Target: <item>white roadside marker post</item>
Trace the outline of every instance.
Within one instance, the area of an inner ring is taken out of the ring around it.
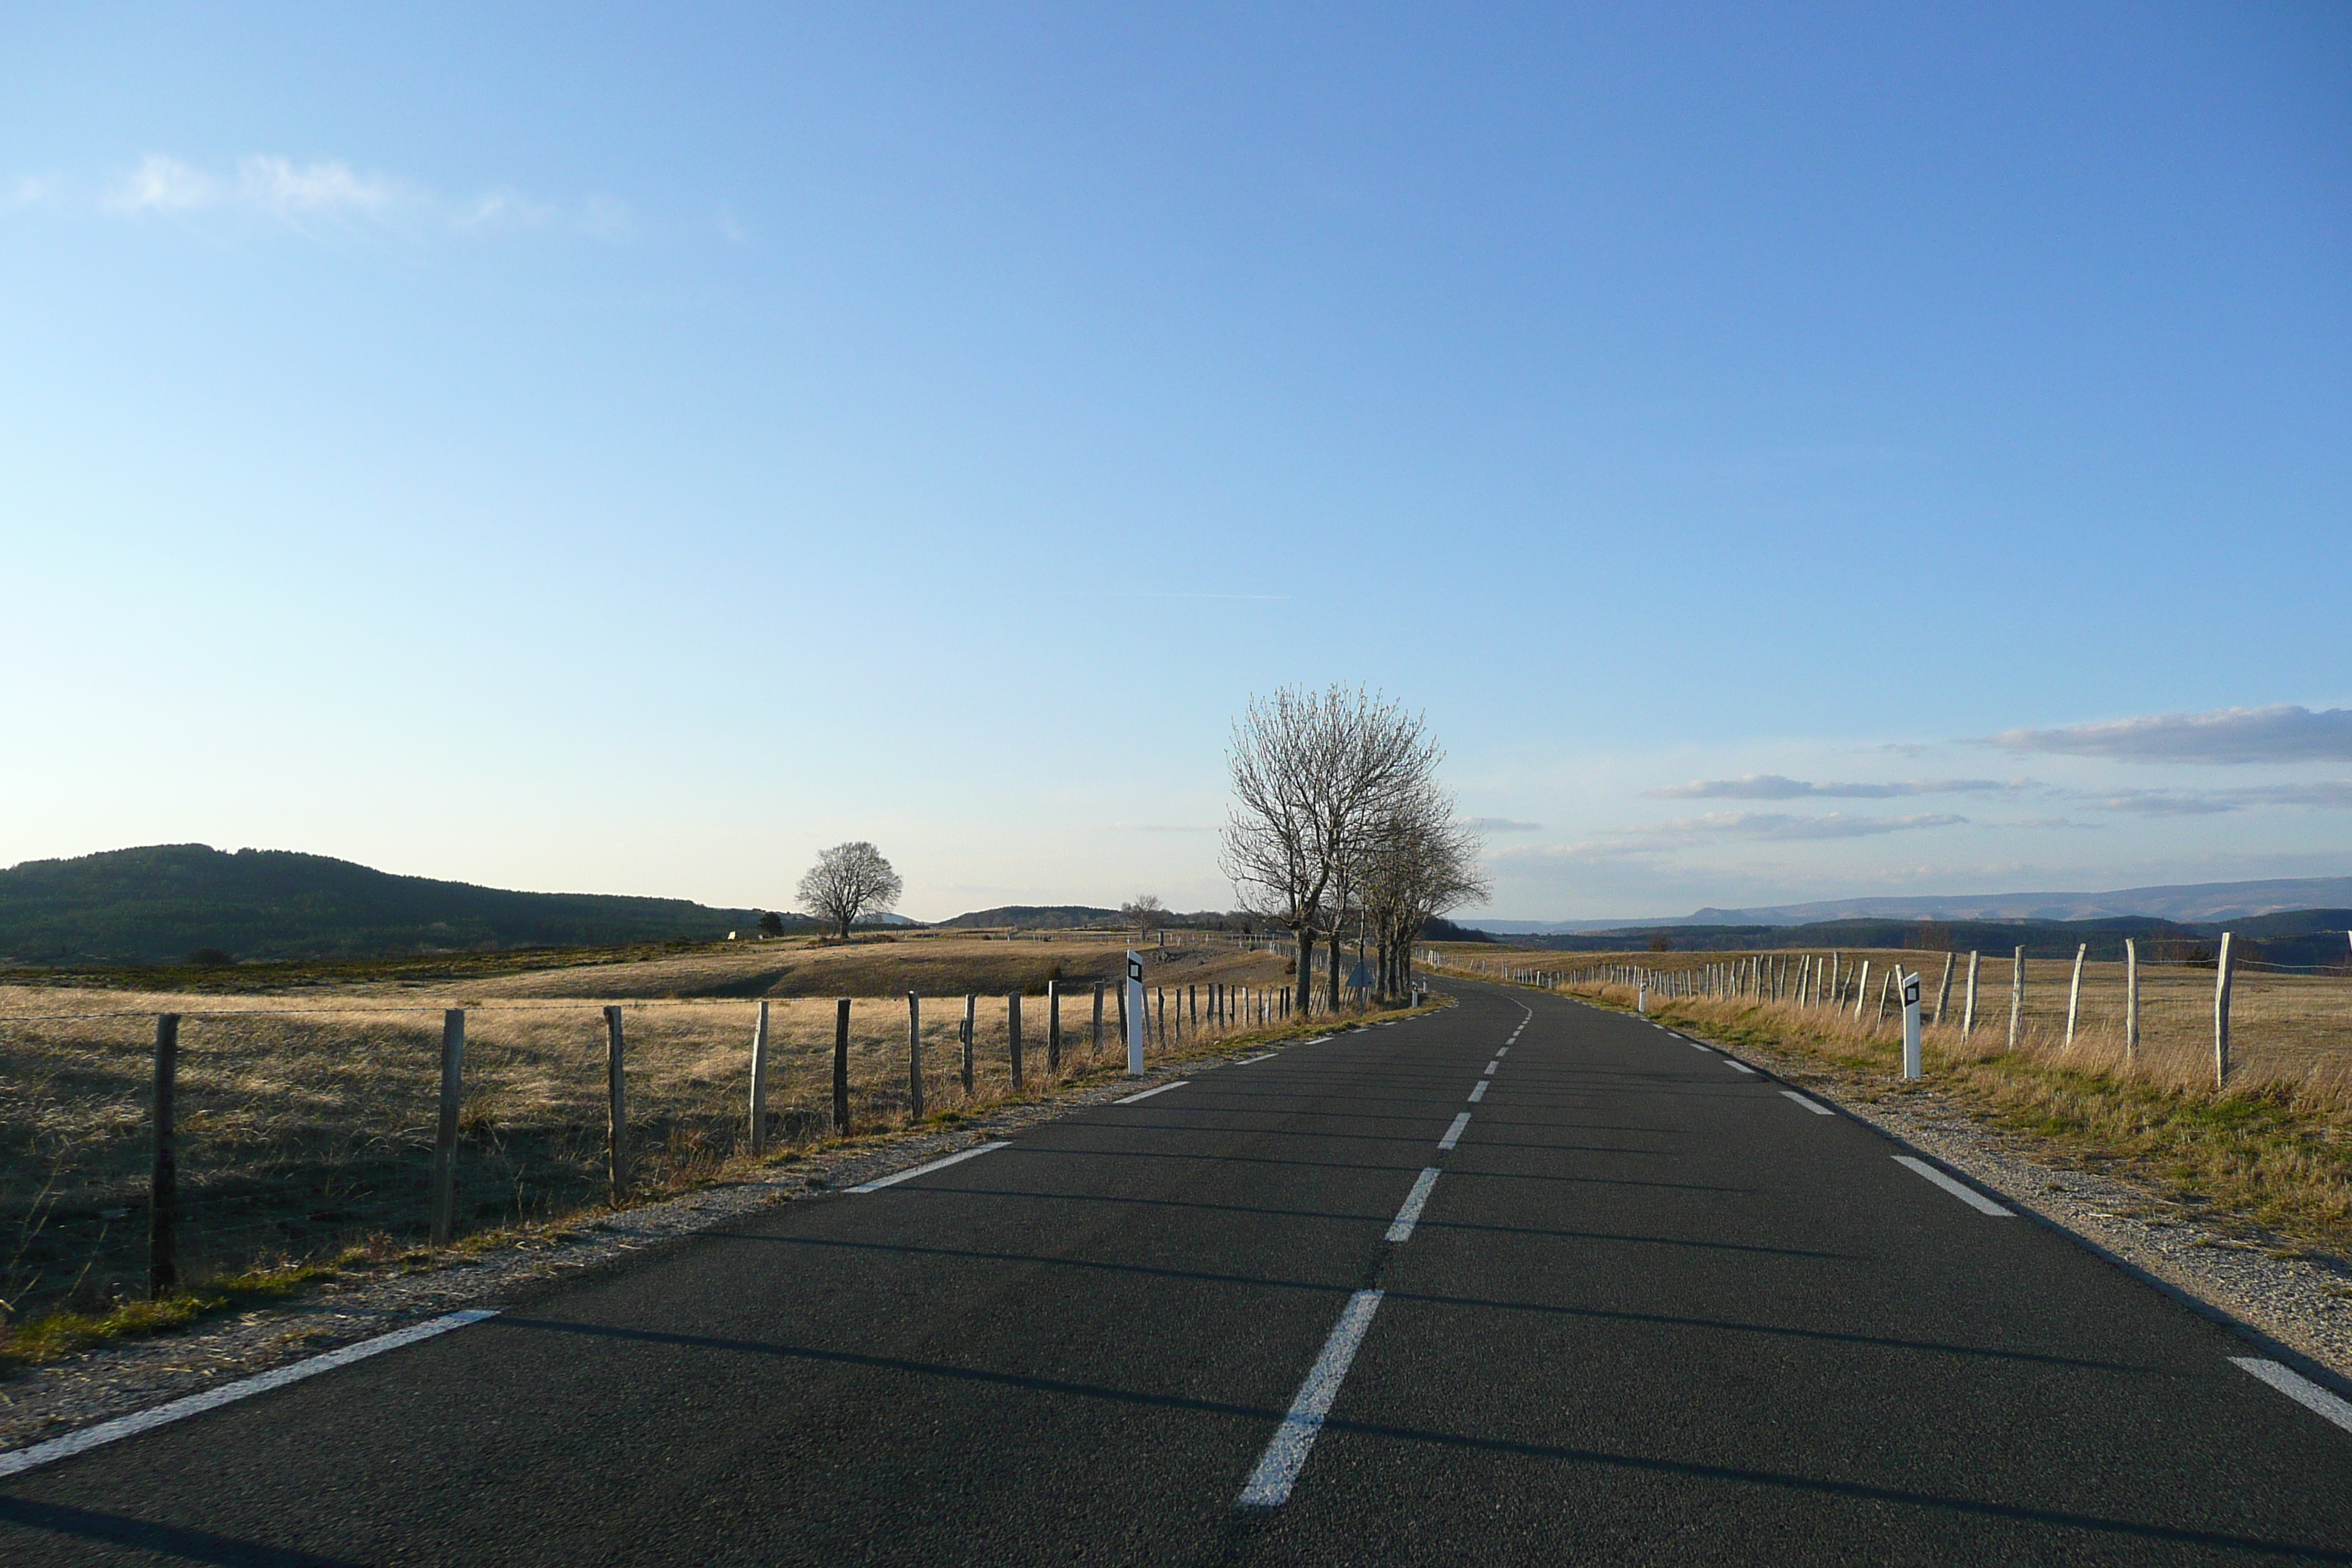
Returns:
[[[1139,1077],[1144,1072],[1144,1036],[1147,1026],[1143,991],[1143,960],[1138,952],[1131,950],[1127,952],[1127,1014],[1128,1028],[1127,1049],[1128,1057],[1127,1074]]]
[[[1916,973],[1902,973],[1900,970],[1903,1006],[1903,1077],[1907,1080],[1916,1080],[1923,1077],[1921,1044],[1921,975]]]
[[[1636,1001],[1637,1016],[1646,1016],[1646,982],[1637,980],[1636,988]]]

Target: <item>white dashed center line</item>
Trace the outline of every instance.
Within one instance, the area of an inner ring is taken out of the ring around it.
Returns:
[[[2012,1212],[1924,1161],[1911,1156],[1894,1156],[1895,1162],[1943,1189],[1981,1213],[1996,1216],[2011,1216]]]
[[[1483,1079],[1475,1084],[1467,1100],[1474,1103],[1482,1100],[1489,1086],[1488,1080]]]
[[[1441,1151],[1450,1151],[1454,1147],[1472,1118],[1470,1112],[1465,1111],[1457,1114],[1448,1131],[1440,1141],[1438,1146]]]
[[[1409,1238],[1440,1173],[1438,1168],[1423,1168],[1386,1234],[1385,1239],[1391,1243],[1402,1243]]]
[[[1498,1061],[1489,1061],[1484,1070],[1485,1075],[1491,1076],[1495,1073],[1499,1063]]]
[[[1282,1506],[1287,1500],[1383,1294],[1379,1289],[1366,1289],[1353,1294],[1238,1500],[1237,1507],[1271,1508]]]

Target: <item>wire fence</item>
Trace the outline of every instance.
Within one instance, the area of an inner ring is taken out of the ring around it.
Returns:
[[[2013,1049],[2091,1071],[2120,1073],[2167,1084],[2241,1087],[2288,1082],[2337,1094],[2352,1092],[2352,963],[2295,967],[2210,956],[2139,956],[2118,962],[1912,950],[1809,950],[1737,953],[1578,954],[1572,963],[1549,963],[1550,954],[1465,955],[1433,950],[1421,956],[1429,966],[1533,985],[1609,996],[1621,1004],[1693,997],[1768,1004],[1829,1018],[1871,1040],[1899,1038],[1901,1007],[1891,988],[1897,970],[1922,975],[1925,1044],[1955,1056],[1982,1057]]]
[[[94,1005],[0,1016],[0,1310],[12,1320],[58,1309],[95,1311],[153,1291],[161,1212],[177,1280],[197,1282],[362,1250],[378,1259],[401,1256],[432,1237],[443,1113],[444,1007],[220,1005],[173,1013]],[[602,1205],[670,1193],[752,1152],[753,1039],[765,1008],[761,1144],[772,1153],[835,1133],[903,1125],[916,1112],[987,1106],[1095,1068],[1126,1050],[1118,986],[1035,995],[853,998],[835,999],[509,1002],[465,1008],[446,1199],[449,1237],[559,1219]],[[1205,1044],[1286,1016],[1290,988],[1213,984],[1146,989],[1149,1048]],[[158,1118],[159,1016],[173,1017],[169,1116]],[[610,1012],[619,1014],[625,1113],[615,1149]],[[170,1150],[173,1179],[158,1178],[158,1144]]]

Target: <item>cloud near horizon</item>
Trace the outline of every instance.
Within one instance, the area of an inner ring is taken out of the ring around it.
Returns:
[[[1741,838],[1774,842],[1801,842],[1859,838],[1967,824],[1969,817],[1948,813],[1916,814],[1894,817],[1859,816],[1839,812],[1820,816],[1742,811],[1709,813],[1695,817],[1610,830],[1601,838],[1566,845],[1524,847],[1505,851],[1494,858],[1499,862],[1520,860],[1607,858],[1664,854],[1679,847],[1728,838]]]
[[[1475,817],[1463,822],[1463,826],[1475,832],[1503,834],[1534,832],[1541,831],[1543,825],[1539,823],[1522,821],[1503,817]]]
[[[1915,780],[1875,784],[1855,783],[1815,783],[1766,773],[1723,780],[1701,780],[1644,791],[1648,798],[1717,798],[1774,800],[1801,798],[1894,798],[1930,795],[2016,793],[2037,787],[2032,780],[2002,781],[1980,779]]]
[[[2045,729],[2012,729],[1974,742],[2019,753],[2052,753],[2150,763],[2251,763],[2352,760],[2352,710],[2333,709],[2315,711],[2300,706],[2282,704],[2186,714],[2156,715]]]

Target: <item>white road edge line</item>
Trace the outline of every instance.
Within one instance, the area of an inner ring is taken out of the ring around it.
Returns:
[[[1441,1138],[1438,1146],[1441,1151],[1450,1151],[1454,1148],[1459,1139],[1472,1119],[1471,1112],[1465,1111],[1457,1114],[1446,1133]]]
[[[1934,1184],[1981,1213],[1997,1216],[2012,1216],[2012,1211],[1990,1200],[1969,1186],[1926,1162],[1912,1156],[1898,1155],[1893,1157],[1895,1162]]]
[[[1276,1508],[1287,1500],[1383,1294],[1376,1289],[1354,1292],[1235,1504],[1244,1508]]]
[[[1756,1070],[1746,1064],[1727,1057],[1723,1058],[1727,1065],[1745,1073],[1754,1074]]]
[[[1402,1243],[1409,1238],[1440,1173],[1438,1168],[1423,1168],[1384,1237],[1388,1243]]]
[[[1129,1096],[1115,1100],[1111,1103],[1115,1105],[1129,1105],[1180,1087],[1183,1087],[1191,1080],[1173,1080]]]
[[[457,1311],[138,1413],[117,1418],[0,1457],[0,1478],[14,1476],[322,1373],[496,1316],[498,1308]]]
[[[1836,1114],[1832,1110],[1794,1090],[1783,1089],[1781,1093],[1807,1110],[1818,1115],[1829,1116]]]
[[[1468,1096],[1468,1100],[1474,1103],[1482,1100],[1489,1086],[1489,1081],[1482,1078],[1475,1085]]]
[[[2352,1433],[2352,1405],[2277,1362],[2261,1358],[2231,1357],[2232,1364],[2343,1429]]]
[[[1007,1141],[994,1141],[982,1143],[957,1153],[927,1163],[846,1189],[851,1194],[866,1194],[909,1179],[926,1174],[1009,1145]]]
[[[1695,1041],[1686,1041],[1685,1043],[1691,1044],[1695,1048],[1704,1052],[1710,1052],[1710,1047]]]
[[[1252,1065],[1272,1058],[1276,1053],[1269,1052],[1257,1056],[1241,1059],[1234,1065]]]

